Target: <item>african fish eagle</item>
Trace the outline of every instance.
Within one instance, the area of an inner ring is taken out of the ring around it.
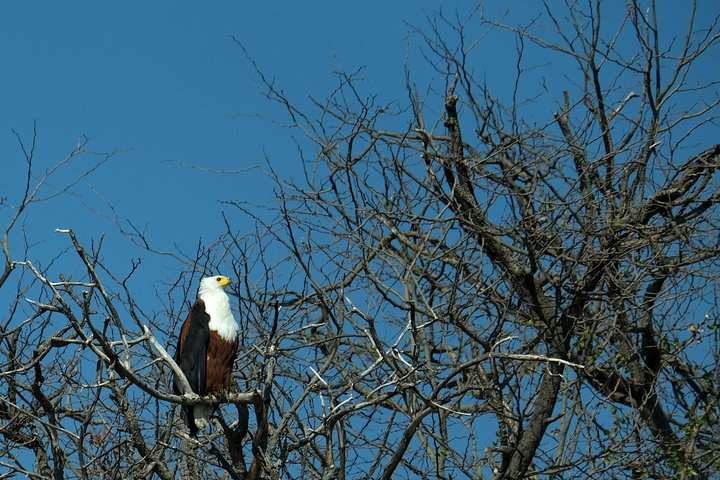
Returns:
[[[231,311],[229,298],[224,289],[232,281],[226,276],[213,276],[201,279],[198,294],[198,298],[192,306],[180,331],[175,360],[187,379],[190,386],[195,393],[202,396],[228,389],[232,384],[231,374],[238,346],[238,325]],[[206,426],[214,411],[213,407],[201,405],[183,405],[184,417],[192,436],[196,436],[198,431]],[[173,382],[173,389],[176,394],[182,394],[182,388],[176,376]]]

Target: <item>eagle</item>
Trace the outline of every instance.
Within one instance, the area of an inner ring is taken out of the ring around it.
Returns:
[[[185,376],[193,392],[201,396],[228,389],[232,384],[232,370],[238,347],[238,325],[230,308],[230,300],[224,289],[231,281],[227,276],[212,276],[201,279],[197,299],[191,308],[179,333],[175,361]],[[182,405],[183,416],[192,436],[196,436],[199,430],[205,427],[214,411],[215,407],[200,405]],[[176,375],[173,380],[173,391],[178,395],[183,393],[181,385]]]

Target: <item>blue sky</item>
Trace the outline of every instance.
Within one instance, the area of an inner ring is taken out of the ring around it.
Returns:
[[[292,98],[301,103],[310,95],[323,99],[337,84],[332,72],[362,68],[368,92],[378,94],[380,102],[406,101],[404,67],[406,60],[417,67],[413,72],[421,86],[427,73],[425,63],[409,45],[420,39],[407,37],[413,26],[427,26],[427,18],[441,6],[450,16],[466,17],[476,7],[470,2],[225,2],[29,2],[11,1],[0,5],[0,60],[3,74],[0,91],[0,151],[3,164],[0,190],[12,206],[22,195],[25,164],[13,128],[29,146],[36,121],[35,175],[59,162],[85,137],[89,138],[87,148],[102,155],[79,158],[53,178],[45,192],[50,193],[108,152],[117,152],[110,160],[66,194],[32,207],[25,226],[35,259],[50,257],[67,246],[67,239],[53,233],[55,228],[73,228],[85,244],[105,233],[107,258],[124,269],[133,257],[158,262],[122,239],[110,218],[116,214],[121,223],[129,220],[144,229],[159,249],[193,248],[200,238],[210,243],[224,230],[218,200],[227,199],[263,202],[271,197],[271,186],[256,169],[237,175],[220,175],[182,166],[186,165],[219,170],[241,170],[263,163],[267,155],[279,173],[291,174],[297,166],[297,151],[289,130],[272,123],[284,113],[258,93],[256,73],[235,40],[241,43],[263,71]],[[496,67],[505,59],[495,45],[487,45],[487,60]],[[169,264],[170,271],[157,274],[174,278],[176,265]],[[13,212],[6,209],[1,219]]]
[[[20,197],[25,164],[12,128],[29,144],[33,125],[37,121],[36,172],[40,173],[70,153],[82,136],[89,138],[88,149],[100,153],[117,151],[115,156],[66,195],[36,206],[30,213],[27,228],[32,240],[55,252],[67,242],[52,233],[55,228],[74,228],[85,242],[105,232],[109,244],[125,259],[143,255],[118,238],[116,227],[105,216],[117,215],[147,229],[149,235],[161,248],[192,247],[201,237],[208,242],[223,229],[218,199],[262,200],[270,198],[269,185],[257,171],[234,176],[203,173],[180,165],[236,170],[263,163],[267,154],[280,172],[292,172],[297,153],[289,132],[267,120],[281,117],[281,112],[258,93],[255,74],[233,37],[242,43],[266,74],[275,78],[286,93],[302,102],[309,94],[322,98],[334,87],[333,70],[363,67],[369,90],[377,91],[383,100],[405,99],[403,67],[408,53],[407,35],[413,25],[424,25],[426,16],[442,5],[445,10],[466,15],[470,10],[466,2],[223,2],[11,2],[0,5],[0,59],[3,73],[0,91],[0,146],[4,173],[0,175],[0,190],[14,202]],[[98,159],[92,156],[81,159],[50,182],[56,187]]]

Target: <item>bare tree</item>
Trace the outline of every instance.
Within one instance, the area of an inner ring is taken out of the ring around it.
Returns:
[[[70,256],[83,267],[81,278],[70,278],[52,263],[37,265],[26,251],[13,257],[8,234],[18,229],[15,216],[5,233],[3,293],[12,277],[18,284],[2,334],[2,465],[13,471],[37,476],[202,478],[712,478],[720,472],[718,294],[720,145],[711,137],[717,124],[718,79],[697,76],[697,66],[718,53],[718,18],[696,18],[695,2],[687,6],[686,34],[667,36],[660,6],[629,2],[624,16],[609,16],[602,2],[547,4],[539,16],[520,26],[485,16],[481,9],[465,20],[438,15],[414,37],[444,88],[418,89],[407,66],[407,103],[385,103],[362,91],[359,73],[339,73],[337,90],[303,110],[258,70],[267,97],[283,106],[295,131],[305,178],[285,179],[269,160],[266,170],[276,187],[276,203],[264,207],[231,199],[223,238],[191,255],[171,254],[181,272],[158,300],[165,306],[151,314],[139,305],[130,286],[138,264],[121,273],[104,268],[101,240],[86,248],[72,231],[65,231]],[[243,334],[237,366],[237,391],[214,398],[172,395],[168,382],[173,366],[166,353],[185,306],[175,304],[178,289],[191,299],[199,272],[231,270],[240,281],[235,287]],[[508,102],[479,77],[473,49],[494,34],[516,41],[518,55]],[[176,414],[178,402],[222,403],[217,425],[195,441],[187,436]],[[145,249],[162,254],[140,230],[126,234]],[[547,72],[531,62],[535,51],[553,53]],[[23,210],[36,198],[26,193]],[[245,234],[248,217],[256,228]]]
[[[244,410],[248,404],[258,404],[257,411],[262,411],[262,396],[256,390],[228,392],[222,396],[201,399],[187,388],[182,396],[174,395],[168,385],[171,372],[179,370],[166,350],[185,304],[175,307],[169,295],[166,309],[147,316],[128,287],[141,264],[129,258],[127,272],[112,272],[104,265],[102,238],[85,248],[71,229],[57,229],[54,234],[67,237],[66,245],[56,257],[38,261],[30,260],[34,251],[23,230],[24,219],[36,204],[70,193],[75,185],[117,153],[99,154],[87,151],[85,137],[65,158],[43,172],[35,157],[36,127],[28,143],[15,131],[26,165],[24,190],[18,203],[7,197],[4,207],[11,213],[1,241],[5,267],[0,282],[8,314],[0,330],[1,388],[0,399],[0,463],[4,471],[18,473],[33,478],[146,478],[150,476],[172,479],[184,472],[201,472],[205,457],[192,449],[201,444],[173,427],[175,420],[173,405],[182,402],[234,403]],[[227,426],[205,439],[215,457],[208,467],[235,471],[225,447],[220,453],[213,440],[231,429]],[[184,267],[176,283],[167,286],[169,291],[181,289],[187,294],[196,269],[180,256],[172,256]],[[60,189],[55,181],[64,169],[75,171],[84,157],[90,157],[90,164]],[[200,253],[193,261],[210,260]],[[166,341],[164,346],[156,339],[159,334]],[[188,285],[182,284],[187,271]],[[64,269],[76,272],[74,278]],[[231,459],[240,465],[242,458]],[[242,451],[239,445],[231,453]],[[241,432],[236,424],[233,432]]]

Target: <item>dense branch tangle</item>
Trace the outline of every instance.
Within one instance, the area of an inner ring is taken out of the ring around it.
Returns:
[[[531,31],[480,18],[485,25],[501,28],[525,43],[569,57],[577,87],[550,86],[557,102],[539,102],[525,123],[520,100],[506,107],[471,72],[467,37],[453,42],[441,33],[443,17],[425,37],[428,57],[448,81],[443,93],[422,98],[408,76],[409,108],[397,111],[361,93],[355,74],[341,74],[338,90],[326,101],[315,100],[317,122],[268,82],[268,96],[282,103],[294,124],[316,146],[302,150],[306,184],[277,177],[280,207],[274,224],[238,202],[240,210],[255,217],[288,252],[299,273],[292,285],[313,320],[296,331],[307,348],[295,347],[296,378],[310,377],[306,389],[287,379],[302,394],[276,400],[277,411],[310,409],[322,421],[319,427],[301,417],[284,416],[276,435],[295,438],[289,449],[307,448],[303,456],[278,456],[328,474],[390,478],[398,472],[425,478],[522,478],[538,473],[602,478],[635,474],[669,478],[713,475],[719,454],[715,442],[717,356],[703,354],[708,345],[691,333],[717,323],[717,315],[703,315],[716,303],[718,260],[717,213],[720,146],[702,136],[703,126],[716,121],[717,91],[713,80],[691,87],[690,67],[717,45],[718,33],[712,21],[709,30],[690,21],[687,37],[678,39],[680,59],[665,51],[669,41],[652,40],[659,30],[654,7],[647,12],[632,3],[626,17],[605,26],[600,3],[589,10],[575,4],[562,14],[548,7],[544,15],[557,27],[556,39],[539,37]],[[537,80],[519,59],[516,85]],[[387,128],[408,120],[407,111],[413,114],[405,130]],[[458,35],[466,35],[463,24],[452,24]],[[686,101],[689,92],[697,92],[696,103]]]
[[[105,270],[99,257],[100,248],[87,252],[72,230],[57,230],[58,234],[67,234],[86,271],[87,280],[77,281],[62,277],[53,282],[30,261],[17,261],[17,267],[26,269],[48,298],[40,300],[24,299],[35,311],[33,316],[6,338],[13,362],[0,375],[9,388],[2,398],[7,423],[1,432],[7,445],[32,449],[35,457],[34,473],[41,477],[64,478],[66,468],[83,478],[126,476],[175,478],[179,462],[176,457],[177,446],[173,440],[182,429],[173,427],[172,403],[234,403],[241,409],[249,403],[262,410],[261,392],[232,392],[201,398],[187,388],[182,396],[172,394],[168,389],[167,370],[181,371],[138,315],[137,307],[129,295],[124,303],[110,289],[110,283],[101,279]],[[60,325],[31,351],[18,352],[18,345],[34,343],[37,334],[32,324],[39,325],[42,332]],[[245,438],[241,438],[229,448],[237,469],[245,464],[242,452]],[[223,424],[225,434],[231,436],[248,429],[235,422],[232,427]],[[186,455],[192,455],[192,440],[189,446],[182,447]],[[146,395],[139,402],[134,388]],[[147,416],[151,404],[156,412],[156,416]],[[14,470],[25,471],[17,465],[5,465]],[[52,455],[46,455],[47,441]],[[176,460],[168,466],[168,458]]]

